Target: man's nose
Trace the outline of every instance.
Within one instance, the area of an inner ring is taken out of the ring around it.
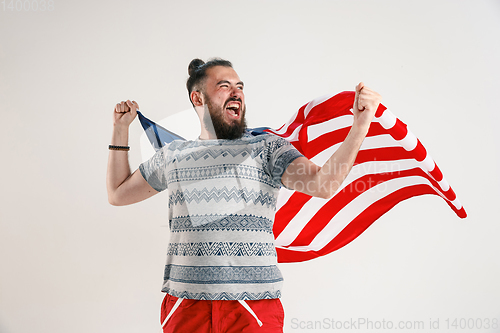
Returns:
[[[231,93],[231,97],[242,98],[244,95],[242,90],[237,87],[233,87]]]

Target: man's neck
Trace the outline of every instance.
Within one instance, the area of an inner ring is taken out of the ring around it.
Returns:
[[[217,137],[215,133],[216,132],[212,132],[207,130],[203,126],[200,134],[198,138],[200,140],[216,140],[217,138]]]

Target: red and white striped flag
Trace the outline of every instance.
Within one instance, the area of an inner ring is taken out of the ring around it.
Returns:
[[[355,161],[353,168],[339,190],[329,199],[318,198],[284,188],[280,190],[274,225],[274,233],[279,262],[297,262],[309,260],[332,252],[348,244],[362,233],[383,214],[400,202],[414,196],[429,194],[441,196],[460,218],[468,216],[439,169],[420,142],[408,129],[406,125],[398,119],[384,106],[380,105]],[[305,156],[321,167],[340,145],[347,135],[353,122],[352,108],[355,92],[343,92],[338,94],[318,98],[303,106],[287,123],[277,130],[266,130],[287,139]]]

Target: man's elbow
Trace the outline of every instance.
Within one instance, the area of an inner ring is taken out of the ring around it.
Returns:
[[[284,183],[287,188],[315,197],[324,199],[328,199],[332,197],[336,192],[340,185],[337,182],[333,181],[309,180],[310,181],[297,180],[299,181]]]
[[[114,193],[108,193],[108,203],[112,205],[113,206],[123,206],[127,204],[122,200]]]
[[[331,181],[320,181],[318,182],[319,186],[317,186],[314,192],[313,196],[315,196],[324,199],[329,199],[335,195],[341,184],[338,181],[334,180],[335,181],[329,180]]]
[[[113,198],[108,196],[108,203],[112,205],[113,206],[122,206],[122,204],[120,204],[117,200]]]
[[[329,191],[315,192],[313,195],[313,196],[324,199],[330,199],[335,193],[335,191],[333,191],[327,190]]]
[[[333,193],[327,192],[322,192],[324,193],[320,193],[317,195],[316,196],[323,199],[330,199],[333,195]]]

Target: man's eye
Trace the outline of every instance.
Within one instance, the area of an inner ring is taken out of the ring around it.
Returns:
[[[243,90],[243,86],[238,86],[239,91],[240,90]]]

